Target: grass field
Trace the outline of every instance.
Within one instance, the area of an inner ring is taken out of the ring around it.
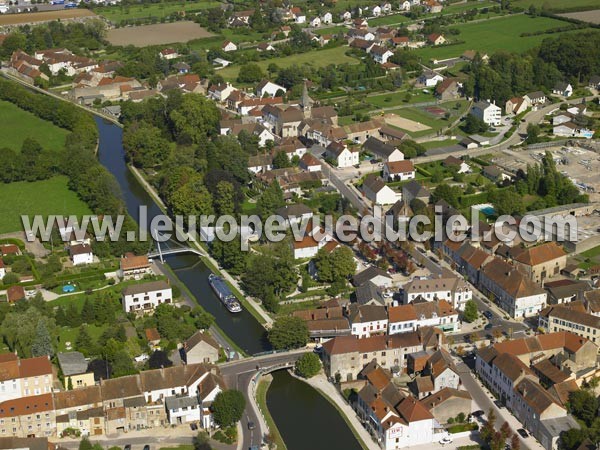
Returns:
[[[148,3],[138,6],[126,6],[126,5],[97,8],[93,11],[100,15],[117,24],[122,20],[153,17],[161,18],[177,12],[187,12],[216,7],[220,4],[218,1],[210,0],[203,0],[199,1],[187,1],[152,3]]]
[[[0,121],[3,130],[2,137],[0,141],[0,147],[7,147],[19,152],[23,142],[27,137],[34,138],[46,149],[56,151],[62,151],[64,147],[66,137],[69,132],[37,117],[33,114],[21,109],[9,102],[0,101]]]
[[[346,55],[347,47],[337,47],[329,49],[310,51],[308,52],[290,56],[265,60],[256,63],[262,68],[265,72],[269,64],[273,63],[283,68],[296,64],[300,66],[305,65],[311,65],[315,67],[324,67],[331,64],[341,64],[345,63],[356,64],[360,61]],[[217,71],[225,80],[230,81],[236,80],[240,69],[240,65],[236,65]]]
[[[86,204],[78,198],[76,194],[67,188],[67,178],[63,176],[57,176],[48,180],[32,182],[18,182],[0,185],[0,196],[3,200],[0,204],[0,233],[15,232],[23,229],[20,215],[27,215],[31,216],[39,214],[45,217],[52,214],[78,215],[77,216],[91,213]]]
[[[509,49],[515,52],[523,52],[540,44],[542,40],[550,36],[545,34],[526,37],[520,37],[521,33],[547,30],[567,25],[564,21],[543,17],[532,17],[524,15],[517,15],[473,23],[469,23],[456,27],[461,33],[455,38],[465,42],[455,45],[423,48],[415,51],[418,55],[427,60],[436,59],[442,59],[460,56],[466,50],[476,50],[490,54],[502,49]],[[551,36],[557,37],[557,33]]]

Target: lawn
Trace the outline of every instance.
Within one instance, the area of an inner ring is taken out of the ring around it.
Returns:
[[[525,37],[520,37],[521,33],[541,31],[566,26],[567,22],[544,17],[532,17],[524,15],[515,15],[452,27],[461,31],[455,39],[463,42],[459,44],[434,47],[427,47],[414,51],[425,60],[442,59],[460,56],[466,50],[476,50],[490,54],[500,50],[509,49],[515,52],[522,52],[530,49],[540,44],[542,40],[550,36],[545,34]],[[557,33],[551,36],[556,37]]]
[[[367,103],[379,108],[392,107],[413,103],[428,102],[437,100],[432,94],[426,94],[421,91],[414,91],[411,95],[409,102],[404,102],[407,91],[396,91],[374,96],[370,96],[366,98]]]
[[[380,17],[373,19],[368,19],[369,26],[373,27],[377,27],[398,24],[408,21],[408,17],[402,14],[394,14]]]
[[[296,64],[300,66],[305,65],[311,65],[315,67],[324,67],[331,64],[342,64],[346,63],[353,64],[358,64],[358,60],[348,56],[344,53],[349,49],[346,47],[337,47],[329,49],[309,51],[309,52],[283,57],[264,60],[257,63],[265,72],[269,64],[273,63],[283,68]],[[240,65],[236,65],[217,71],[225,80],[230,81],[236,80],[240,69]]]
[[[75,215],[79,216],[92,213],[88,207],[74,192],[69,190],[67,186],[67,178],[63,176],[57,176],[48,180],[32,182],[18,182],[0,185],[0,196],[3,200],[0,204],[0,233],[14,232],[22,229],[21,215],[27,215],[32,216],[38,214],[45,217],[51,214]]]
[[[100,15],[115,23],[119,23],[122,20],[153,17],[160,18],[167,16],[175,12],[187,12],[216,7],[220,5],[219,1],[209,0],[203,0],[199,1],[171,2],[150,3],[146,3],[140,6],[126,6],[126,5],[95,8],[94,11]]]
[[[64,149],[65,139],[69,131],[58,127],[47,121],[41,119],[29,112],[21,109],[10,102],[0,101],[0,121],[3,131],[0,143],[0,147],[7,147],[19,152],[23,142],[26,138],[34,138],[46,149],[54,151],[60,151]]]

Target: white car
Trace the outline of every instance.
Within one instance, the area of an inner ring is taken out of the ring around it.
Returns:
[[[453,441],[451,437],[449,436],[445,436],[438,442],[442,445],[451,444]]]

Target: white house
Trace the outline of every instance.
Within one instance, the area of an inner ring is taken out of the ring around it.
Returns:
[[[221,50],[225,52],[229,52],[236,51],[238,48],[236,44],[228,40],[222,44]]]
[[[387,334],[388,322],[388,315],[385,306],[377,305],[359,305],[355,303],[352,303],[349,308],[348,317],[351,327],[351,334],[360,338],[368,338],[372,335],[382,335]]]
[[[446,332],[454,332],[460,330],[459,314],[446,300],[437,300],[432,302],[413,303],[406,305],[393,306],[388,308],[388,334],[393,334],[404,333],[414,331],[421,327],[428,326],[438,327]]]
[[[165,49],[164,49],[159,52],[159,55],[161,59],[170,60],[178,58],[179,56],[178,52],[175,49],[169,48]]]
[[[367,198],[375,204],[382,205],[394,204],[399,198],[401,196],[388,186],[382,178],[375,174],[370,174],[365,179],[362,186],[362,192]]]
[[[330,12],[326,12],[321,18],[321,23],[324,24],[331,24],[332,22],[332,15]]]
[[[383,179],[391,181],[402,181],[407,180],[414,179],[416,175],[415,169],[412,161],[408,160],[404,160],[400,161],[396,161],[388,162],[384,163],[383,170]]]
[[[425,71],[418,79],[419,83],[426,87],[434,87],[440,82],[444,80],[444,77],[438,73],[431,71]]]
[[[90,244],[77,244],[75,245],[71,245],[69,248],[70,255],[74,266],[85,264],[90,264],[94,262],[94,256]]]
[[[374,45],[370,47],[369,52],[372,57],[377,63],[382,64],[387,63],[390,57],[394,56],[394,53],[388,49],[379,45]]]
[[[276,94],[280,91],[286,93],[287,91],[285,87],[279,85],[268,80],[264,80],[259,83],[256,89],[257,95],[262,98],[266,95],[270,97],[276,97]]]
[[[359,164],[359,152],[357,148],[349,149],[348,146],[342,143],[334,141],[329,144],[326,149],[326,153],[327,157],[335,161],[338,168],[350,167]]]
[[[473,293],[468,284],[460,278],[456,277],[448,277],[449,278],[414,279],[404,286],[403,299],[403,303],[407,304],[411,303],[419,298],[430,302],[436,300],[445,300],[455,309],[462,311],[467,301],[472,299]]]
[[[125,312],[152,312],[159,304],[166,303],[172,303],[172,289],[165,281],[161,280],[128,286],[123,290],[122,297],[123,308]]]
[[[573,88],[571,84],[563,82],[558,82],[553,88],[552,92],[555,94],[560,95],[564,97],[570,97],[573,93]]]
[[[487,124],[491,126],[499,126],[501,123],[501,108],[494,104],[487,101],[481,101],[474,104],[470,112],[470,113],[481,120]]]

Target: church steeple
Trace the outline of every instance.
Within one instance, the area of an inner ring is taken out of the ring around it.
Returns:
[[[303,86],[303,90],[301,100],[301,104],[305,118],[310,118],[311,116],[312,104],[313,106],[314,102],[310,97],[308,93],[307,83],[305,79]]]

